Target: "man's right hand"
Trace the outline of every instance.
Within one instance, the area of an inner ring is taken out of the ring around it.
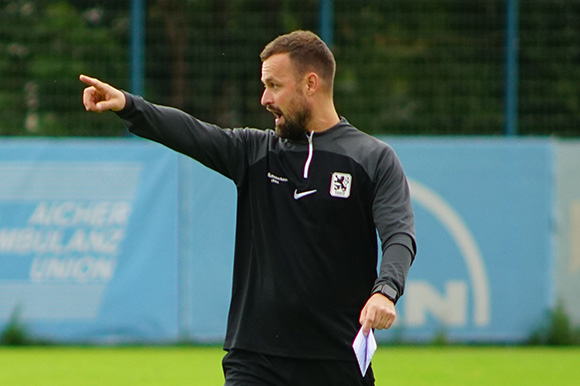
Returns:
[[[123,110],[126,104],[126,99],[124,93],[117,89],[97,79],[89,77],[84,75],[80,75],[79,79],[90,87],[85,88],[83,94],[83,103],[87,111],[100,112],[109,110],[114,111],[119,111]]]

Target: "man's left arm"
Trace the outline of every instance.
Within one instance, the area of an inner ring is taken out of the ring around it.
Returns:
[[[380,162],[375,173],[375,191],[373,205],[373,215],[375,224],[381,240],[382,258],[378,277],[374,284],[370,297],[360,314],[360,322],[363,327],[363,332],[367,335],[371,328],[380,329],[390,328],[394,322],[396,317],[395,305],[403,293],[408,272],[416,254],[416,246],[414,236],[414,218],[411,203],[409,187],[401,165],[393,150],[389,147],[385,150],[380,158]]]
[[[387,329],[391,327],[396,318],[396,312],[395,305],[402,294],[404,290],[404,286],[409,269],[413,259],[413,255],[407,247],[401,244],[391,244],[386,250],[382,260],[378,278],[371,292],[371,296],[365,305],[360,316],[360,322],[363,327],[363,331],[366,336],[371,328],[376,329]],[[406,236],[410,241],[410,236],[399,234],[398,236]]]

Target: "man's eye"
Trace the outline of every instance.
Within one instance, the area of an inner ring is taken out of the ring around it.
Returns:
[[[264,88],[267,89],[271,89],[275,90],[279,88],[279,85],[274,83],[266,83],[265,85],[264,83]]]

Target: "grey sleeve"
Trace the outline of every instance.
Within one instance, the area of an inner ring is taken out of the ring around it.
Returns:
[[[400,163],[393,150],[389,147],[383,151],[379,160],[375,175],[376,187],[373,203],[373,217],[381,242],[382,258],[378,277],[373,288],[373,293],[379,285],[387,284],[392,290],[392,296],[396,302],[403,293],[408,272],[416,253],[416,248],[413,211],[411,204],[410,192],[405,174]]]
[[[389,244],[385,250],[380,266],[379,275],[371,293],[375,293],[381,285],[387,285],[391,290],[391,296],[396,303],[402,295],[404,291],[406,279],[411,265],[414,259],[414,255],[407,245],[411,243],[409,236],[405,234],[400,234],[395,236],[396,238],[401,237],[401,239]]]
[[[125,93],[127,100],[126,108],[116,114],[123,119],[129,131],[139,136],[162,144],[176,151],[195,159],[210,168],[233,180],[237,183],[245,172],[247,145],[245,140],[249,129],[224,129],[218,126],[203,122],[184,112],[174,108],[162,106],[150,103],[139,97]]]

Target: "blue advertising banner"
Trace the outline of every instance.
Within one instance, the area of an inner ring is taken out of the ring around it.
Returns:
[[[409,179],[416,219],[417,238],[419,249],[416,262],[410,272],[406,293],[401,302],[398,327],[400,337],[416,340],[426,340],[443,332],[450,340],[469,341],[519,341],[527,339],[533,330],[540,325],[546,312],[553,304],[552,262],[554,166],[553,148],[549,141],[540,140],[446,139],[389,140],[399,156]]]
[[[62,342],[112,343],[125,342],[161,343],[183,340],[220,343],[224,337],[231,290],[236,208],[236,188],[230,180],[183,156],[148,141],[132,140],[5,140],[0,143],[0,331],[16,314],[37,338]],[[549,140],[518,139],[382,138],[394,147],[409,179],[416,219],[418,255],[409,275],[406,291],[397,307],[398,320],[393,330],[377,332],[378,340],[429,341],[439,333],[454,341],[509,342],[525,340],[542,321],[546,311],[555,304],[554,270],[554,217],[556,182],[556,146]],[[559,191],[574,189],[560,178]],[[569,229],[577,229],[574,214]],[[578,158],[572,152],[567,165]]]
[[[180,329],[184,340],[207,343],[223,341],[226,331],[226,324],[232,286],[232,280],[236,215],[236,187],[232,181],[188,158],[180,157],[180,242],[179,271],[181,275],[180,308]]]
[[[177,337],[177,266],[177,156],[158,146],[134,140],[3,140],[0,144],[0,328],[16,316],[37,338],[52,341],[84,341],[107,342],[130,341],[171,341]]]

